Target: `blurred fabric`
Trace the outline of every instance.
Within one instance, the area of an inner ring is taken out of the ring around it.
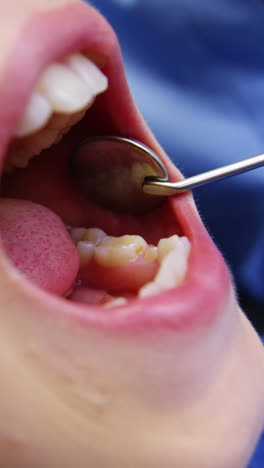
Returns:
[[[188,176],[264,152],[264,0],[96,0],[90,2],[102,12],[116,30],[123,51],[129,83],[138,106],[163,147],[183,173]],[[205,225],[225,257],[232,270],[244,307],[259,332],[263,332],[264,284],[264,167],[251,172],[195,190],[194,195]],[[264,468],[264,440],[261,441],[249,468]]]

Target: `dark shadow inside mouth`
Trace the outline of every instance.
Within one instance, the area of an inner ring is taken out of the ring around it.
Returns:
[[[1,192],[0,227],[7,254],[16,267],[38,286],[54,294],[71,297],[79,302],[102,303],[121,294],[127,297],[135,296],[138,286],[131,286],[139,283],[132,278],[137,278],[142,267],[116,273],[116,269],[103,270],[93,263],[87,275],[80,275],[79,258],[76,249],[67,232],[68,227],[87,228],[94,227],[102,229],[110,236],[137,235],[142,236],[149,245],[157,245],[159,239],[169,237],[175,234],[182,235],[181,229],[169,204],[165,203],[162,207],[142,216],[121,215],[97,206],[84,197],[78,189],[78,182],[72,177],[70,159],[73,148],[83,139],[90,135],[100,134],[100,120],[92,107],[83,119],[70,130],[59,143],[43,151],[37,156],[32,158],[26,168],[13,170],[10,174],[5,174],[2,179]],[[82,278],[90,278],[90,297],[87,301],[87,291],[83,291],[82,287],[87,285]],[[31,202],[30,206],[16,203],[21,200]],[[146,274],[146,280],[154,276],[155,267],[150,276]],[[123,283],[124,274],[127,275],[127,287]],[[108,130],[102,125],[102,134]],[[9,205],[6,199],[12,199]]]
[[[78,180],[74,179],[71,170],[71,157],[74,147],[88,136],[100,133],[94,123],[93,108],[88,110],[86,116],[65,135],[60,142],[41,152],[41,154],[32,158],[26,168],[13,170],[10,174],[5,174],[2,179],[1,186],[1,197],[29,200],[49,208],[61,218],[65,224],[73,227],[88,226],[96,226],[107,231],[109,235],[118,236],[126,234],[135,234],[142,235],[148,243],[156,243],[162,237],[167,237],[175,233],[182,235],[180,226],[170,208],[168,203],[150,213],[136,216],[115,213],[109,209],[105,209],[93,203],[80,192],[78,185]],[[106,134],[105,130],[101,133]]]

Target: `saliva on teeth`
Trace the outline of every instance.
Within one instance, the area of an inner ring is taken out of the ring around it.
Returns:
[[[141,298],[157,294],[168,289],[176,287],[183,283],[186,275],[188,264],[188,259],[191,247],[190,242],[187,237],[183,236],[174,235],[168,238],[161,239],[156,246],[148,244],[141,235],[125,235],[118,237],[109,236],[102,230],[98,228],[72,228],[70,233],[78,251],[80,258],[81,268],[98,265],[103,268],[106,274],[107,269],[120,268],[128,268],[141,257],[146,265],[155,262],[156,266],[155,274],[152,279],[138,289],[136,296]],[[108,307],[123,305],[128,301],[126,296],[118,295],[104,305]]]

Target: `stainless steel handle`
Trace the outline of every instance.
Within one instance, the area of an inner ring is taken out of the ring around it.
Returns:
[[[170,182],[155,178],[146,178],[143,187],[144,193],[163,196],[169,196],[189,190],[211,182],[252,170],[263,165],[264,165],[264,154],[260,154],[260,155],[243,160],[232,164],[208,171],[204,173],[175,182]]]

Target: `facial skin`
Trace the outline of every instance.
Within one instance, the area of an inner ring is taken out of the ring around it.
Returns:
[[[100,311],[91,307],[85,309],[32,287],[11,265],[1,249],[0,257],[0,466],[7,468],[67,468],[177,468],[240,468],[246,466],[262,428],[264,419],[264,354],[261,342],[239,307],[229,273],[222,258],[203,227],[191,198],[187,195],[170,203],[171,212],[176,216],[192,243],[192,254],[185,285],[155,298],[136,301],[118,311]],[[136,110],[125,83],[118,45],[110,27],[92,8],[73,0],[10,0],[0,5],[1,39],[0,67],[1,133],[0,138],[1,156],[4,160],[5,147],[36,79],[42,68],[54,59],[84,48],[95,54],[111,84],[104,101],[98,101],[98,113],[102,104],[104,111],[100,126],[139,139],[157,151],[166,163],[171,175],[177,177],[178,173],[157,143]],[[106,123],[111,114],[111,124]],[[117,107],[113,111],[113,99]]]

